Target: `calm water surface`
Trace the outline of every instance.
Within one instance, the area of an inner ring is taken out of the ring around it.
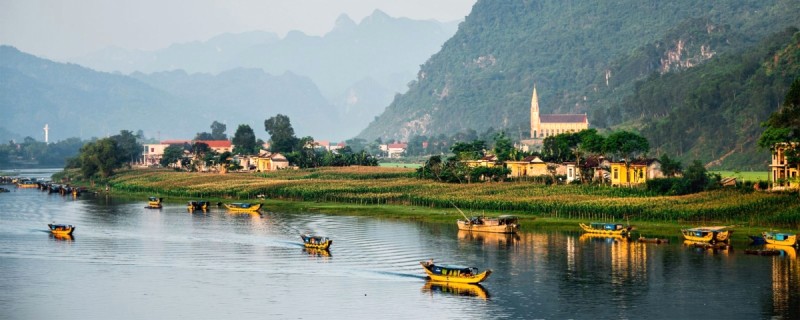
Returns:
[[[5,319],[188,319],[356,319],[377,318],[400,319],[422,318],[439,319],[566,319],[759,319],[763,318],[794,319],[800,318],[800,268],[794,251],[783,256],[765,257],[744,254],[745,245],[718,251],[691,248],[679,243],[660,245],[582,237],[578,234],[537,232],[512,236],[458,232],[455,226],[357,217],[330,216],[312,213],[263,212],[259,214],[234,214],[215,208],[205,213],[188,213],[184,205],[169,203],[162,209],[144,209],[145,202],[96,196],[74,198],[5,186],[13,192],[0,194],[0,318]],[[482,286],[446,286],[427,283],[418,262],[432,258],[441,263],[455,263],[493,269],[493,273]],[[334,238],[330,253],[307,251],[302,246],[298,234],[308,232]],[[51,237],[46,225],[52,221],[77,225],[72,241]],[[23,171],[22,175],[45,176],[45,172]]]

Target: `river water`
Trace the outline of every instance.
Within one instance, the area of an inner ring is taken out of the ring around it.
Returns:
[[[792,249],[779,256],[745,255],[746,244],[726,250],[707,250],[686,246],[673,239],[672,244],[646,244],[557,232],[526,232],[513,236],[458,232],[455,226],[363,217],[331,216],[315,213],[263,212],[259,214],[232,214],[215,207],[204,213],[188,213],[184,205],[170,202],[161,209],[144,209],[145,202],[90,195],[74,198],[6,185],[13,192],[0,194],[0,319],[324,319],[419,318],[442,319],[700,319],[800,319],[800,265]],[[494,272],[482,286],[451,286],[428,283],[418,262],[432,258],[439,262],[491,268]],[[323,234],[335,240],[328,254],[303,249],[299,233]],[[73,240],[50,236],[46,224],[53,222],[77,225]],[[22,175],[45,175],[49,172],[23,171]]]

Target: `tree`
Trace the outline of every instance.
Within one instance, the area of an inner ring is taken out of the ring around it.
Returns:
[[[126,163],[132,163],[137,161],[142,155],[143,147],[137,140],[137,136],[132,133],[134,132],[127,130],[121,130],[119,134],[109,137],[115,141],[119,152],[119,158],[123,160]]]
[[[624,131],[617,131],[612,133],[605,139],[604,150],[609,153],[613,154],[617,156],[627,163],[636,158],[645,155],[649,150],[649,142],[642,135],[622,130]]]
[[[256,154],[260,148],[256,141],[256,138],[254,132],[250,126],[245,124],[238,125],[238,127],[234,135],[232,142],[234,146],[233,152],[236,154]]]
[[[294,130],[291,125],[289,117],[281,114],[274,116],[264,121],[265,129],[270,136],[270,151],[275,152],[288,153],[294,151],[297,146],[298,140],[295,136]]]
[[[120,157],[120,153],[115,140],[109,138],[105,138],[96,141],[88,143],[81,148],[81,153],[80,157],[81,165],[81,169],[83,176],[89,178],[99,173],[104,179],[114,174],[114,170],[120,167],[125,160]]]
[[[666,177],[674,177],[678,174],[682,172],[682,164],[678,161],[671,158],[666,154],[663,154],[659,160],[661,166],[661,170]]]
[[[515,149],[511,139],[506,136],[504,132],[500,132],[495,136],[494,143],[494,152],[498,159],[498,161],[504,162],[510,159]]]
[[[163,167],[168,167],[172,164],[176,163],[179,160],[183,158],[183,154],[184,150],[183,146],[177,145],[171,145],[165,148],[164,153],[159,163]]]
[[[457,142],[451,147],[451,151],[455,154],[456,160],[476,160],[481,158],[484,156],[485,144],[484,140],[475,140],[470,143]]]
[[[212,130],[211,135],[212,140],[227,140],[227,136],[225,133],[226,129],[226,125],[218,122],[214,120],[210,127],[211,127]]]

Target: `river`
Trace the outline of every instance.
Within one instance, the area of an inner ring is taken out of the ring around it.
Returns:
[[[184,204],[168,203],[161,209],[144,209],[145,203],[92,194],[75,198],[5,185],[12,192],[0,194],[0,319],[367,319],[376,318],[399,319],[564,319],[719,319],[800,318],[800,265],[792,249],[779,256],[744,255],[745,244],[728,250],[706,250],[682,245],[676,237],[671,244],[647,244],[559,232],[525,232],[514,236],[458,232],[456,226],[364,217],[332,216],[316,213],[262,212],[258,214],[234,214],[215,207],[207,212],[188,213]],[[427,283],[418,261],[429,260],[493,269],[493,274],[480,286],[450,286]],[[323,234],[335,240],[328,254],[303,249],[299,233]],[[74,238],[65,240],[50,235],[46,224],[53,222],[77,225]],[[46,176],[50,171],[22,170],[21,175]]]

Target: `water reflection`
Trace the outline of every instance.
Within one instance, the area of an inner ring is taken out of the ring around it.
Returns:
[[[318,249],[312,248],[303,248],[302,251],[311,256],[327,258],[333,257],[332,256],[329,250]]]
[[[53,234],[52,234],[51,232],[50,237],[50,238],[55,240],[58,241],[73,241],[75,240],[74,235]]]
[[[475,297],[484,300],[488,300],[490,296],[488,291],[484,287],[479,284],[453,283],[446,282],[427,281],[420,291],[432,294],[431,295],[435,294],[452,295],[466,297]]]
[[[457,236],[459,240],[475,242],[484,245],[493,245],[501,248],[514,246],[520,242],[521,238],[517,233],[499,233],[477,232],[463,230],[459,230]]]
[[[729,244],[720,242],[718,243],[712,243],[701,241],[684,240],[683,245],[692,249],[697,253],[703,253],[720,254],[727,255],[733,253],[733,246]]]

